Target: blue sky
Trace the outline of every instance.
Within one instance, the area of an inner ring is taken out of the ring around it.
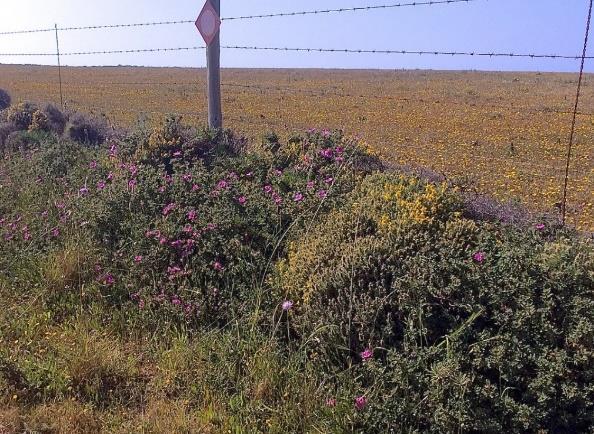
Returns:
[[[409,7],[337,14],[274,18],[224,22],[221,31],[222,45],[241,45],[368,49],[525,52],[576,55],[581,54],[588,0],[479,0],[471,3]],[[166,20],[184,20],[196,18],[204,0],[159,1],[155,0],[112,0],[92,1],[70,0],[21,0],[3,2],[0,23],[2,31],[59,26],[76,26]],[[578,71],[578,60],[484,59],[465,57],[399,55],[262,52],[231,50],[222,50],[221,59],[222,67],[316,67],[321,68],[458,69],[560,71]],[[60,32],[61,52],[166,47],[182,47],[204,44],[193,24],[180,25]],[[397,3],[409,0],[221,0],[223,16]],[[205,63],[204,51],[163,53],[98,55],[62,58],[63,63],[70,65],[131,65],[203,67]],[[55,41],[53,33],[0,36],[0,52],[55,52]],[[55,64],[55,58],[33,57],[20,58],[0,56],[0,63],[30,63]],[[594,60],[586,63],[587,71],[594,72]]]

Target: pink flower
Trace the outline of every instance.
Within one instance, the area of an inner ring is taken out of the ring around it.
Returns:
[[[222,264],[218,261],[216,261],[213,263],[213,267],[215,270],[220,272],[224,270],[224,268]]]
[[[315,182],[313,181],[309,181],[306,186],[307,190],[312,190],[315,186]]]
[[[324,190],[320,190],[318,193],[318,197],[321,199],[325,199],[327,196],[327,192]]]
[[[110,286],[114,284],[115,282],[115,278],[111,273],[107,273],[102,276],[99,279],[100,282],[107,286]]]
[[[106,184],[104,181],[99,181],[97,184],[97,189],[99,190],[103,190],[105,188]]]
[[[196,184],[193,184],[192,188],[192,192],[194,192],[198,190],[200,190],[200,186]]]
[[[86,186],[82,187],[79,191],[79,193],[82,195],[80,196],[85,196],[89,193],[89,189]]]
[[[175,151],[173,154],[174,157],[178,157],[182,156],[182,152],[180,151]]]
[[[145,305],[145,301],[142,299],[140,299],[138,303],[139,310],[140,309],[144,309]]]
[[[50,233],[51,233],[52,237],[56,238],[60,235],[60,231],[59,228],[56,227],[52,229]]]
[[[296,192],[293,197],[293,200],[296,202],[301,202],[303,199],[303,194],[299,192]]]
[[[338,401],[334,398],[328,398],[326,401],[326,406],[332,408],[336,406],[337,402]]]
[[[361,351],[360,356],[363,361],[366,361],[372,358],[373,358],[373,352],[371,348],[367,348],[362,352]]]
[[[360,396],[355,398],[355,408],[358,410],[363,410],[366,406],[368,401],[366,397],[364,396]]]
[[[228,188],[229,183],[225,180],[220,180],[217,184],[217,189],[222,190]]]
[[[287,311],[291,309],[292,308],[294,303],[290,300],[286,300],[282,303],[282,307],[283,311]]]
[[[128,187],[132,190],[134,189],[137,183],[138,182],[134,179],[131,179],[128,183]]]
[[[331,132],[327,129],[324,129],[321,134],[322,134],[322,137],[327,138],[329,138],[331,136]]]
[[[134,258],[134,262],[137,263],[141,263],[143,259],[143,256],[139,255],[136,255]]]
[[[167,205],[166,205],[162,212],[163,215],[166,216],[170,214],[176,207],[176,205],[175,203],[171,203]]]
[[[325,183],[328,184],[332,184],[334,182],[334,178],[333,177],[329,177],[325,179]]]
[[[280,176],[284,173],[281,170],[277,169],[276,168],[273,172],[274,175],[276,176]]]
[[[269,194],[273,192],[273,190],[272,186],[268,185],[266,185],[263,189],[265,193]]]
[[[132,177],[136,176],[137,172],[138,172],[138,167],[136,165],[132,164],[131,163],[128,169]]]
[[[484,252],[480,251],[475,253],[474,253],[472,257],[475,262],[480,264],[483,263],[486,257],[486,255]]]
[[[545,228],[545,224],[541,223],[535,225],[535,229],[536,229],[540,231],[544,230]]]
[[[187,213],[187,217],[189,221],[194,222],[197,218],[197,211],[193,209]]]
[[[186,182],[190,182],[192,179],[192,174],[184,174],[182,177],[182,179]]]
[[[333,150],[330,148],[326,148],[328,149],[321,150],[320,153],[321,156],[327,159],[331,159],[333,156]]]
[[[114,176],[115,175],[111,172],[109,172],[107,176],[107,180],[113,180]]]
[[[91,161],[89,165],[90,169],[96,169],[97,167],[97,162],[95,161]]]
[[[247,198],[244,196],[242,196],[237,199],[237,200],[240,205],[245,205],[247,201]]]

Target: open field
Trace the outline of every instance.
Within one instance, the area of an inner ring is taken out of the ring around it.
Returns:
[[[550,210],[561,200],[566,151],[577,76],[569,74],[399,71],[247,70],[223,70],[223,105],[227,126],[254,138],[271,129],[282,134],[312,128],[343,128],[349,134],[360,136],[387,159],[396,163],[427,167],[450,176],[468,176],[481,191],[505,200],[518,200],[536,210]],[[134,123],[140,116],[155,120],[169,113],[184,113],[186,120],[205,122],[205,73],[199,70],[172,68],[64,68],[62,72],[66,105],[103,114],[116,124],[124,125]],[[594,90],[591,76],[587,76],[584,85],[576,138],[570,176],[570,222],[584,229],[594,229],[594,114]],[[17,99],[59,102],[57,69],[52,67],[12,66],[0,66],[0,88],[5,88]]]

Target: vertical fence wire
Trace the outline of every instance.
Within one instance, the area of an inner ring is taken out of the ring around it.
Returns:
[[[571,160],[573,144],[575,135],[575,131],[578,108],[582,84],[584,67],[587,50],[591,20],[593,5],[594,0],[589,0],[589,10],[587,20],[583,51],[581,59],[581,64],[578,82],[570,135],[567,151],[565,174],[564,181],[562,205],[562,224],[565,225],[566,221],[567,194],[569,175],[569,169]]]
[[[55,25],[56,47],[57,62],[58,66],[59,83],[60,97],[60,101],[62,109],[64,109],[63,93],[62,86],[61,68],[60,55],[59,45],[58,28],[56,23]]]

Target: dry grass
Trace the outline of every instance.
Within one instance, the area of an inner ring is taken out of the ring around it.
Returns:
[[[451,176],[470,178],[479,190],[506,200],[518,200],[536,210],[551,210],[561,200],[566,151],[577,75],[566,74],[398,71],[243,70],[224,70],[223,83],[254,87],[223,86],[223,103],[227,126],[255,139],[270,128],[284,134],[313,127],[341,128],[354,135],[359,135],[386,158],[396,163],[424,166]],[[168,112],[185,113],[185,118],[201,124],[206,119],[204,71],[174,68],[120,68],[66,68],[63,72],[65,98],[68,106],[103,114],[116,124],[131,125],[141,116],[156,121]],[[570,221],[585,229],[594,229],[594,115],[579,115],[570,184]],[[28,99],[36,101],[59,101],[56,69],[49,67],[5,66],[0,67],[0,88],[7,88],[15,99]],[[591,76],[586,76],[581,108],[582,112],[594,112],[594,91]]]

